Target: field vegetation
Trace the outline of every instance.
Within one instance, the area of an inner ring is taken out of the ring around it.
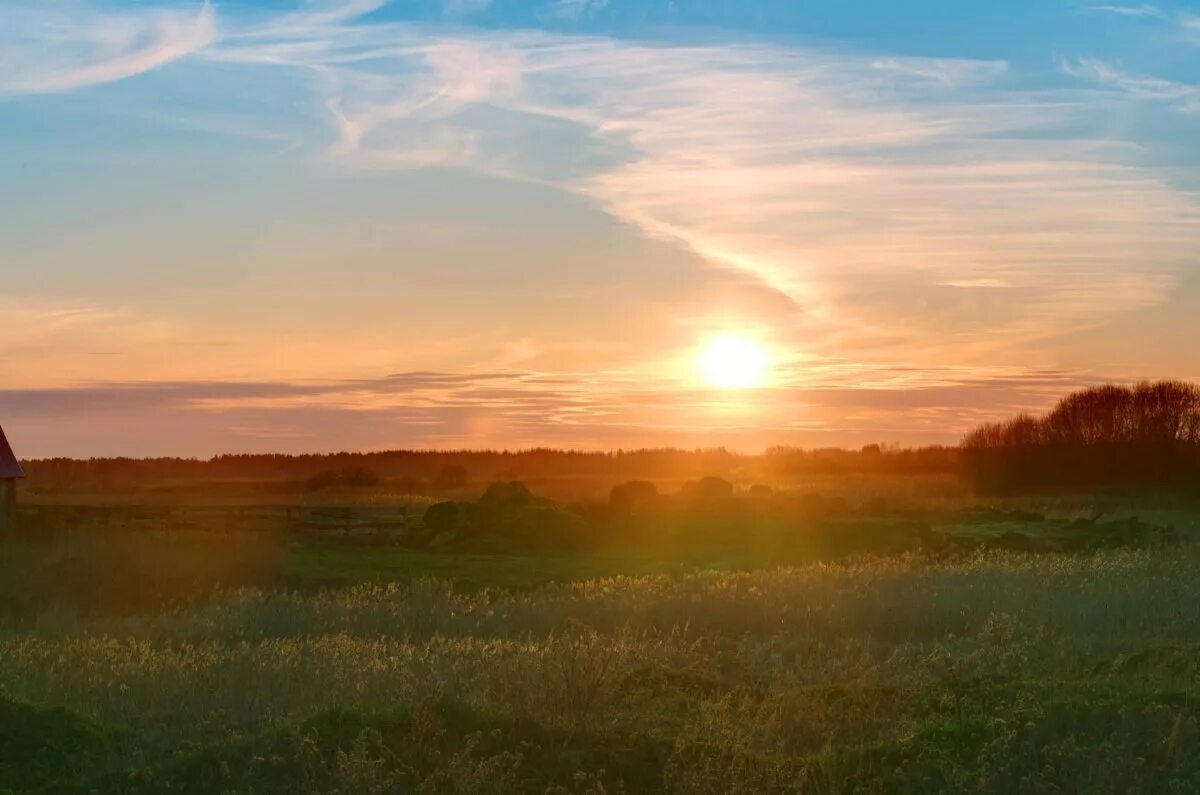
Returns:
[[[288,463],[276,480],[163,477],[144,461],[120,478],[95,481],[96,461],[59,481],[35,475],[22,494],[22,532],[0,538],[0,791],[54,793],[858,793],[1190,793],[1200,787],[1200,509],[1179,483],[1040,484],[981,499],[966,472],[943,468],[945,451],[912,453],[876,448],[849,453],[781,451],[753,460],[710,451],[668,476],[646,474],[650,453],[578,459],[596,472],[501,471],[499,465],[565,460],[545,451],[523,459],[488,453],[423,459],[433,467],[409,490],[398,473],[354,458]],[[1009,454],[978,440],[1007,437],[992,429],[954,456]]]
[[[514,590],[467,590],[430,580],[310,591],[245,587],[218,591],[205,600],[158,611],[83,615],[62,606],[0,636],[0,784],[16,791],[184,792],[915,792],[1191,792],[1200,786],[1200,646],[1200,557],[1191,549],[1118,549],[1083,555],[982,551],[939,561],[911,554],[754,571],[612,577]]]
[[[422,515],[404,533],[354,536],[240,530],[233,527],[164,532],[92,528],[5,541],[0,566],[0,787],[17,792],[915,792],[1188,792],[1200,787],[1200,645],[1200,555],[1192,544],[1194,513],[1178,501],[1168,523],[1062,498],[1034,511],[1028,501],[960,507],[937,498],[924,504],[890,480],[851,499],[699,481],[670,495],[640,482],[617,487],[605,503],[563,506],[507,481]]]

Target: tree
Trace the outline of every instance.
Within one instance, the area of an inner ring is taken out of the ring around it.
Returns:
[[[1178,485],[1194,482],[1200,474],[1200,386],[1177,381],[1142,382],[1132,387],[1109,385],[1089,388],[1067,395],[1042,419],[1023,414],[1010,420],[981,426],[963,439],[964,462],[968,476],[979,490],[990,491],[1070,483],[1084,486],[1105,484]]]

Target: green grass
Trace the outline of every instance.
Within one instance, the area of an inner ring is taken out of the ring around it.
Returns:
[[[0,697],[0,791],[8,790],[24,792],[59,784],[64,784],[104,767],[108,754],[108,741],[103,730],[92,722],[61,708],[37,708]]]
[[[407,582],[424,577],[444,580],[463,590],[490,588],[526,588],[553,582],[571,582],[605,577],[692,573],[700,571],[747,571],[784,565],[802,565],[856,554],[897,553],[924,547],[916,527],[925,527],[939,539],[933,546],[952,550],[997,545],[1015,549],[1059,549],[1081,551],[1118,546],[1138,546],[1174,540],[1167,530],[1129,518],[1094,522],[1087,519],[1051,519],[1015,511],[975,511],[920,515],[915,518],[891,515],[813,521],[803,525],[775,516],[745,518],[731,534],[728,520],[718,517],[665,516],[631,520],[632,528],[622,526],[623,538],[644,538],[643,543],[608,542],[567,554],[560,550],[537,555],[518,550],[504,554],[463,551],[431,551],[391,545],[311,539],[292,544],[283,560],[287,582],[302,588]]]
[[[796,568],[644,575],[534,585],[559,568],[566,580],[609,565],[655,567],[659,558],[544,563],[542,571],[500,556],[424,555],[393,549],[353,548],[361,556],[339,564],[324,547],[292,551],[314,555],[318,575],[336,571],[374,576],[399,578],[440,569],[469,583],[507,579],[520,589],[463,589],[430,580],[296,592],[270,588],[221,591],[207,601],[139,614],[80,616],[71,621],[43,620],[0,636],[0,788],[23,792],[472,792],[800,792],[1179,793],[1200,789],[1200,548],[1105,550],[1089,555],[983,553],[938,560],[912,556],[811,563]]]
[[[315,541],[293,545],[285,555],[286,580],[300,587],[332,587],[368,584],[405,583],[426,577],[447,582],[462,590],[528,588],[554,582],[574,582],[599,578],[659,574],[682,574],[700,571],[745,571],[781,564],[777,556],[745,550],[693,551],[684,554],[660,549],[590,552],[568,555],[476,554],[464,552],[433,552],[393,546],[360,545]]]
[[[385,546],[358,546],[326,542],[299,544],[290,550],[287,559],[287,573],[294,582],[308,586],[343,586],[357,584],[380,584],[430,578],[446,581],[461,589],[506,588],[526,588],[555,581],[572,581],[627,572],[647,564],[634,556],[543,556],[433,552]]]
[[[120,532],[81,527],[51,543],[7,543],[0,551],[0,792],[95,793],[619,793],[1198,792],[1200,777],[1200,546],[1189,542],[1188,506],[1171,506],[1180,535],[1167,538],[1156,528],[1074,502],[1069,506],[1008,505],[965,511],[940,505],[806,517],[743,503],[688,507],[609,526],[615,535],[575,550],[538,553],[485,528],[486,545],[435,550],[400,546],[406,539],[327,539],[233,532]]]

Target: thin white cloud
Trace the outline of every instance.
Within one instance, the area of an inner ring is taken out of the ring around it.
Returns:
[[[1008,62],[941,58],[928,58],[906,57],[904,58],[880,58],[871,62],[872,68],[885,72],[919,81],[928,81],[947,86],[962,86],[996,79],[1004,75],[1008,70]]]
[[[1185,14],[1180,16],[1180,24],[1184,31],[1192,37],[1195,42],[1200,42],[1200,16],[1188,14]]]
[[[302,0],[298,7],[283,14],[255,17],[253,22],[223,31],[223,38],[234,40],[250,40],[258,42],[276,41],[281,52],[293,52],[296,41],[308,41],[299,49],[309,49],[320,46],[319,39],[327,35],[331,30],[356,21],[390,4],[391,0]],[[259,58],[264,63],[274,62],[277,58],[270,47]]]
[[[0,93],[53,93],[122,80],[155,69],[203,49],[216,39],[215,10],[207,0],[197,10],[157,9],[135,12],[99,12],[86,7],[15,2],[0,6]]]
[[[1150,4],[1126,5],[1107,5],[1101,4],[1084,7],[1086,11],[1097,13],[1104,13],[1132,17],[1157,17],[1163,14],[1157,6]]]
[[[20,296],[0,296],[0,361],[4,361],[9,371],[8,383],[12,386],[28,383],[45,382],[48,372],[61,376],[63,358],[80,357],[85,358],[96,357],[97,367],[103,368],[109,357],[143,351],[157,344],[178,342],[180,337],[174,324],[161,318],[150,317],[128,308],[82,303],[68,303],[24,295]],[[77,359],[71,369],[71,377],[79,377],[89,369]]]
[[[1097,107],[1095,90],[1028,91],[1012,88],[1004,62],[836,53],[807,47],[721,44],[668,46],[529,31],[448,30],[394,22],[357,20],[383,4],[378,0],[309,3],[296,12],[228,28],[201,55],[228,71],[242,69],[250,86],[264,63],[297,82],[297,96],[316,96],[329,133],[327,156],[336,163],[369,169],[448,165],[542,183],[589,199],[621,222],[698,254],[717,275],[732,272],[770,288],[789,308],[775,318],[781,343],[822,356],[926,365],[979,358],[981,349],[1010,349],[1160,302],[1200,251],[1200,212],[1195,198],[1137,162],[1127,145],[1065,130],[1099,129],[1111,105]],[[1082,59],[1063,68],[1114,89],[1114,95],[1187,103],[1178,83],[1126,76],[1102,62]],[[123,22],[107,48],[122,54],[141,50]]]
[[[319,32],[308,48],[283,51],[271,40],[223,49],[212,56],[249,63],[267,52],[320,78],[338,132],[330,153],[357,167],[465,166],[509,177],[542,181],[587,197],[648,235],[681,244],[718,268],[748,274],[793,303],[789,338],[825,351],[960,356],[1071,331],[1162,300],[1182,267],[1200,253],[1200,215],[1195,200],[1135,163],[1121,142],[1067,135],[1063,130],[1099,128],[1106,112],[1088,91],[1018,91],[1007,87],[1004,62],[856,55],[762,45],[658,46],[527,31],[438,33],[422,27],[393,24]],[[1174,84],[1129,81],[1084,60],[1070,67],[1103,76],[1129,93],[1158,93],[1184,103]],[[568,135],[569,142],[554,143],[550,131]],[[936,290],[940,286],[1008,289]],[[974,296],[995,295],[982,306]]]
[[[315,27],[339,24],[367,15],[389,4],[390,0],[305,0],[297,12],[288,15],[283,19],[287,22],[299,26],[310,26]]]
[[[545,18],[570,22],[578,22],[586,18],[591,18],[608,6],[608,0],[552,0],[543,10],[541,15]]]
[[[1166,102],[1176,111],[1186,114],[1200,114],[1200,86],[1151,77],[1135,75],[1121,70],[1102,60],[1089,58],[1079,58],[1074,61],[1062,60],[1062,69],[1068,75],[1097,82],[1103,86],[1117,90],[1139,99]]]
[[[960,279],[941,282],[939,286],[967,289],[998,289],[1009,288],[1013,286],[1011,283],[1002,279],[992,278],[974,278],[972,279]]]

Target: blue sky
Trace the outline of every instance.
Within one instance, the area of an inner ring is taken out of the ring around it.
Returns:
[[[339,449],[349,447],[566,444],[571,446],[831,444],[953,442],[974,423],[1016,410],[1041,408],[1070,387],[1107,379],[1199,376],[1200,211],[1200,8],[1185,4],[1049,2],[760,2],[585,0],[38,2],[17,0],[0,5],[0,268],[4,269],[0,420],[23,455]],[[762,388],[730,395],[696,381],[695,349],[722,332],[749,338],[770,355],[771,374]]]

